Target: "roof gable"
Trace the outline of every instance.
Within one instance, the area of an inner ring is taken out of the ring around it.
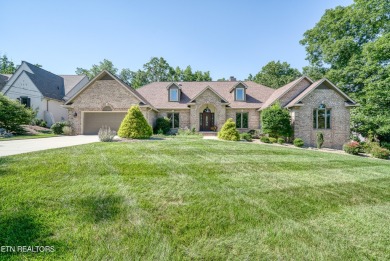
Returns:
[[[208,86],[205,88],[200,92],[193,98],[191,99],[189,103],[191,103],[195,102],[198,97],[202,95],[205,91],[210,90],[212,92],[221,99],[221,102],[227,103],[229,102],[225,99],[218,93],[212,88],[209,86]]]
[[[274,92],[264,104],[262,105],[261,110],[266,108],[270,106],[275,103],[275,102],[281,98],[298,84],[305,79],[311,83],[313,83],[313,82],[310,78],[306,76],[303,76],[299,78],[277,89]]]
[[[134,97],[140,101],[140,104],[144,105],[148,105],[152,108],[154,109],[147,101],[147,100],[140,95],[137,91],[128,85],[112,74],[106,70],[101,71],[99,74],[83,87],[68,100],[64,105],[68,105],[77,97],[84,91],[90,87],[94,83],[99,80],[114,80],[116,81],[124,88],[129,92],[134,95]]]
[[[246,83],[239,81],[241,82],[239,82],[232,87],[229,91],[230,93],[234,91],[233,90],[241,85],[246,89],[249,87],[245,84]]]
[[[331,82],[326,78],[317,81],[313,83],[306,89],[285,106],[286,107],[301,106],[303,105],[302,100],[314,90],[316,89],[324,83],[329,87],[335,91],[341,96],[347,100],[345,101],[353,105],[348,105],[351,106],[356,106],[356,102],[354,101]]]

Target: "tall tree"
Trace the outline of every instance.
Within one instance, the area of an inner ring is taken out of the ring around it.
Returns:
[[[293,68],[286,62],[275,61],[271,61],[262,68],[259,73],[258,73],[253,77],[253,81],[266,86],[273,88],[278,88],[298,78],[301,74],[298,69]]]
[[[0,57],[0,73],[7,74],[11,74],[15,73],[16,69],[16,67],[12,61],[10,61],[6,55],[4,55]]]
[[[316,81],[325,77],[327,70],[326,68],[317,66],[306,66],[302,68],[302,74],[309,77],[310,78],[315,81]]]
[[[147,74],[148,82],[154,82],[167,81],[172,80],[171,77],[173,69],[164,58],[160,57],[161,58],[153,57],[152,57],[150,61],[143,66],[144,70]]]
[[[91,69],[86,69],[77,67],[76,70],[76,74],[84,74],[88,76],[90,80],[91,79],[92,79],[101,72],[101,71],[106,70],[110,72],[115,75],[117,74],[118,70],[113,64],[110,60],[105,59],[98,64],[100,65],[92,65]]]
[[[312,66],[327,68],[326,77],[328,78],[358,101],[361,106],[353,112],[352,117],[353,129],[366,136],[370,129],[383,140],[390,140],[389,102],[390,90],[388,83],[390,75],[390,60],[389,56],[390,50],[390,2],[386,0],[355,0],[352,5],[327,10],[315,27],[305,32],[301,44],[305,46],[307,53],[307,58]]]

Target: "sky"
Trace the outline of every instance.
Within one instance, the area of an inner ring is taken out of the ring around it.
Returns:
[[[202,0],[192,1],[187,0],[177,1],[121,1],[113,0],[109,1],[89,0],[70,1],[22,0],[14,1],[0,0],[0,19],[0,55],[6,54],[16,65],[23,61],[41,64],[43,68],[57,74],[74,74],[77,67],[88,68],[104,59],[111,60],[117,69],[127,68],[138,71],[152,57],[164,57],[172,67],[191,65],[193,70],[210,71],[213,80],[234,75],[238,80],[244,80],[250,73],[255,74],[265,65],[272,60],[286,61],[300,70],[307,65],[305,48],[299,44],[305,31],[312,28],[320,19],[326,10],[340,5],[344,6],[352,4],[353,0],[270,0],[206,1]]]

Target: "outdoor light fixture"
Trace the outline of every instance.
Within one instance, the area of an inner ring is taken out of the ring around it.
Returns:
[[[76,117],[77,117],[77,112],[74,112],[73,116]]]

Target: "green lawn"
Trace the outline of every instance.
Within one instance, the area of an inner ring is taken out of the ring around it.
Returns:
[[[8,138],[0,138],[0,142],[2,141],[15,140],[26,139],[30,139],[45,138],[58,136],[56,134],[48,133],[38,133],[40,134],[30,135],[16,135],[12,137]]]
[[[27,259],[132,260],[309,260],[390,260],[390,161],[248,143],[193,139],[172,139],[140,142],[118,143],[98,143],[0,158],[0,246],[55,246],[55,253],[39,254],[35,253],[21,254],[0,253],[0,259]]]

